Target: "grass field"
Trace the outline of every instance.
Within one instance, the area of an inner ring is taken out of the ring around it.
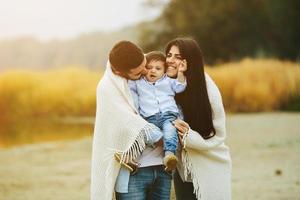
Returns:
[[[102,76],[103,72],[87,70],[86,68],[73,68],[61,67],[63,68],[47,71],[8,71],[0,74],[0,122],[15,121],[25,118],[41,118],[58,117],[81,116],[94,116],[96,103],[96,90],[97,84]],[[227,111],[234,112],[267,112],[278,111],[294,102],[290,109],[296,110],[300,111],[300,106],[297,106],[300,98],[300,64],[295,62],[282,61],[275,59],[244,59],[240,61],[223,64],[219,66],[205,69],[208,74],[213,78],[221,92],[224,105]]]
[[[245,200],[249,199],[264,200],[285,200],[293,200],[300,199],[300,113],[264,113],[260,114],[240,114],[228,115],[227,120],[227,127],[228,137],[227,144],[230,146],[233,163],[232,191],[234,200]],[[63,142],[45,143],[23,146],[0,150],[0,200],[82,200],[89,199],[90,169],[91,149],[92,139],[90,137],[69,142]]]

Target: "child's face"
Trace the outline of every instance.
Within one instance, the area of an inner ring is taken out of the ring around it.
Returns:
[[[147,72],[146,77],[145,75],[147,81],[152,82],[154,82],[160,79],[164,74],[165,70],[165,66],[163,61],[153,60],[154,61],[150,61],[146,66]]]

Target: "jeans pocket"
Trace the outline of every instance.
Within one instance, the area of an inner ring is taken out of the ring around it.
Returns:
[[[172,179],[173,179],[173,172],[171,171],[165,171],[164,169],[164,173]]]
[[[139,171],[137,167],[134,171],[130,172],[130,176],[135,176],[138,172]]]

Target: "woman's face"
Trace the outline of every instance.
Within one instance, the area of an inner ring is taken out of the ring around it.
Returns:
[[[173,77],[173,78],[177,77],[178,69],[179,65],[182,61],[183,60],[178,47],[174,45],[170,48],[170,49],[166,56],[166,60],[167,68],[166,73],[169,77]]]

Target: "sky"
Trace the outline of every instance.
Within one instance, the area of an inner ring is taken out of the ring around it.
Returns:
[[[0,0],[0,39],[7,38],[13,38],[23,36],[33,36],[42,40],[46,40],[56,38],[67,38],[74,37],[82,33],[85,33],[97,31],[111,31],[146,20],[152,19],[160,14],[160,10],[143,6],[143,0]]]

